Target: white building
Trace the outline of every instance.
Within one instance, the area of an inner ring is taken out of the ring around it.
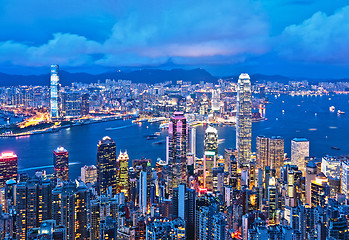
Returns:
[[[305,171],[306,165],[305,158],[308,157],[309,157],[309,142],[307,139],[303,138],[294,138],[291,142],[291,164],[293,165],[297,165],[299,170],[301,170],[303,174],[304,175],[305,175]]]

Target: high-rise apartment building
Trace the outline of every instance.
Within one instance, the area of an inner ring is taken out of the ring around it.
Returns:
[[[63,147],[59,147],[53,151],[54,172],[54,174],[55,178],[60,179],[63,181],[68,181],[69,179],[69,155],[68,151],[64,148]]]
[[[291,161],[292,165],[297,165],[299,170],[301,170],[303,175],[305,175],[306,162],[304,158],[309,157],[309,142],[307,139],[303,138],[294,138],[291,142]]]
[[[280,178],[280,170],[281,168],[284,164],[284,140],[282,137],[276,136],[274,136],[268,139],[268,161],[270,164],[270,166],[271,168],[276,170],[276,177],[279,178]]]
[[[112,195],[116,194],[117,188],[117,182],[116,159],[116,145],[114,141],[109,137],[107,136],[100,140],[97,146],[97,172],[98,170],[97,179],[100,194],[106,194],[109,187],[113,188],[112,189]]]
[[[237,89],[237,112],[236,135],[236,147],[238,152],[237,156],[239,167],[243,168],[248,166],[251,160],[251,140],[252,132],[251,134],[252,128],[252,114],[251,109],[252,105],[251,92],[251,83],[250,78],[248,74],[241,74],[239,77]]]
[[[50,115],[51,119],[54,119],[59,118],[59,106],[58,95],[59,87],[58,85],[59,81],[59,75],[58,73],[59,69],[58,65],[51,65],[51,69],[50,88]]]
[[[7,181],[11,179],[17,181],[17,159],[18,161],[17,155],[12,152],[4,152],[6,153],[2,153],[0,157],[0,188],[4,187],[6,182]]]
[[[264,136],[257,136],[256,141],[256,163],[258,168],[264,169],[266,167],[264,166],[269,166],[268,155],[268,138]]]
[[[187,183],[187,178],[186,157],[189,145],[188,144],[188,131],[186,119],[182,112],[175,112],[171,118],[169,126],[169,142],[168,146],[169,160],[169,165],[172,170],[170,175],[169,184],[169,188],[171,192],[173,188],[177,188],[180,183]]]

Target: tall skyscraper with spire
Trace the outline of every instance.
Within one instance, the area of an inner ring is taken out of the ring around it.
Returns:
[[[240,167],[247,167],[250,162],[251,158],[251,138],[252,116],[251,109],[252,105],[251,92],[251,83],[250,78],[248,74],[241,74],[239,77],[237,89],[237,111],[236,134],[236,146],[238,153],[238,163]]]
[[[113,188],[112,189],[112,195],[116,194],[117,188],[117,182],[116,159],[116,145],[114,141],[109,137],[107,136],[100,140],[97,147],[97,180],[100,194],[106,194],[109,187]]]
[[[174,112],[169,125],[169,136],[168,149],[169,159],[168,163],[171,169],[171,176],[169,180],[169,189],[177,188],[180,183],[186,183],[187,179],[186,157],[189,146],[188,141],[188,131],[186,119],[182,112]]]
[[[54,119],[59,117],[59,113],[58,94],[58,89],[59,77],[58,72],[59,68],[58,65],[51,65],[51,69],[50,86],[50,115],[51,119]]]

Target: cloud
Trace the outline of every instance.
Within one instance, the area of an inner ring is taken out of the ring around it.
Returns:
[[[338,10],[333,15],[328,15],[321,11],[317,12],[308,19],[297,25],[291,25],[285,28],[278,40],[278,48],[279,54],[287,59],[292,60],[308,62],[339,63],[349,63],[349,13],[349,5]]]
[[[98,64],[103,66],[128,65],[138,66],[147,65],[156,65],[167,62],[171,58],[176,64],[221,63],[233,63],[243,61],[250,56],[263,54],[269,50],[268,42],[269,26],[261,8],[255,1],[224,0],[218,1],[209,0],[199,1],[194,0],[160,1],[153,0],[143,1],[129,0],[131,1],[116,1],[118,10],[114,20],[115,22],[107,37],[103,40],[90,39],[81,33],[67,32],[52,33],[51,38],[45,42],[38,45],[15,41],[0,41],[0,63],[8,63],[20,66],[44,66],[53,63],[70,66],[78,66]],[[99,29],[90,29],[91,33]]]

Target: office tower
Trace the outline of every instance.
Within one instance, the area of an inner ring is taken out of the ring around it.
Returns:
[[[130,186],[129,195],[129,201],[131,201],[135,204],[136,204],[138,199],[137,196],[138,192],[137,187],[137,183],[138,177],[136,172],[133,167],[130,167],[129,170],[129,182]]]
[[[269,212],[269,223],[274,224],[275,224],[276,218],[277,200],[277,195],[275,178],[273,177],[272,176],[269,180],[268,193]]]
[[[326,156],[322,158],[321,168],[321,172],[323,172],[327,178],[340,178],[341,160],[331,156]]]
[[[324,175],[321,171],[311,183],[311,206],[315,207],[318,206],[324,207],[326,203],[327,198],[329,195],[329,191],[328,180],[325,175]]]
[[[211,104],[212,112],[219,112],[220,110],[220,90],[218,89],[213,89],[212,92],[212,99]]]
[[[80,92],[76,91],[68,91],[62,93],[62,113],[63,117],[68,118],[75,118],[80,117],[81,113],[81,100]]]
[[[284,139],[278,136],[274,136],[268,139],[268,161],[271,167],[271,168],[276,170],[276,177],[279,178],[280,178],[281,175],[280,172],[281,167],[284,165]]]
[[[232,187],[233,189],[237,189],[238,185],[238,164],[236,158],[234,157],[231,162],[231,167],[229,176],[230,180],[229,178],[229,183]]]
[[[127,153],[127,151],[123,152],[120,151],[120,153],[117,160],[119,167],[118,171],[117,169],[118,176],[118,180],[117,178],[118,184],[117,189],[117,193],[123,192],[127,198],[129,194],[129,184],[128,167],[129,157]]]
[[[306,203],[310,205],[311,205],[311,182],[314,181],[317,175],[317,167],[314,161],[311,161],[307,164],[306,169],[306,176],[305,180],[306,184],[306,192],[305,190],[306,196]]]
[[[169,126],[169,142],[168,146],[169,158],[169,165],[172,170],[170,173],[169,186],[170,192],[174,188],[178,187],[179,183],[187,183],[186,157],[188,149],[188,131],[186,119],[182,112],[175,112],[171,118]]]
[[[205,132],[204,147],[204,177],[203,175],[204,181],[204,188],[206,188],[210,191],[214,190],[213,189],[213,168],[217,167],[218,149],[218,133],[216,129],[212,127],[208,127]]]
[[[139,184],[139,198],[138,203],[140,211],[141,214],[145,215],[147,212],[147,176],[147,172],[143,171],[140,173]]]
[[[117,182],[116,159],[116,145],[114,141],[109,137],[107,136],[100,140],[97,146],[97,172],[98,170],[97,179],[100,194],[106,195],[108,187],[112,187],[112,195],[116,194],[117,188]]]
[[[89,183],[93,184],[97,182],[97,167],[95,165],[91,165],[89,166],[85,165],[85,166],[81,168],[81,179],[85,184]]]
[[[258,168],[260,168],[264,169],[266,165],[267,166],[270,166],[268,160],[268,138],[264,136],[257,136],[256,141],[256,163]]]
[[[59,147],[53,151],[54,171],[54,175],[56,179],[60,179],[63,181],[68,181],[69,179],[69,156],[68,152],[65,148],[61,147]]]
[[[211,240],[215,239],[224,240],[224,234],[221,234],[225,231],[226,223],[226,217],[223,213],[219,212],[217,206],[213,205],[208,205],[210,206],[202,206],[198,207],[198,209],[196,213],[196,227],[197,235],[196,239],[205,240]]]
[[[223,194],[224,178],[224,168],[222,167],[217,167],[212,169],[213,187],[213,189],[212,189],[215,194]]]
[[[51,69],[50,88],[50,115],[51,119],[55,119],[59,118],[59,114],[58,91],[59,91],[58,88],[59,77],[58,73],[59,69],[58,65],[51,65]]]
[[[309,157],[309,142],[307,139],[303,138],[294,138],[291,142],[291,161],[292,165],[294,165],[298,166],[299,170],[301,170],[303,175],[305,175],[305,169],[306,165],[305,160],[306,157]]]
[[[238,151],[238,157],[237,155],[239,167],[243,168],[247,166],[250,162],[251,158],[251,137],[252,119],[251,106],[252,108],[251,89],[251,85],[250,78],[248,74],[241,74],[239,77],[237,89],[237,112],[236,135],[236,147]]]
[[[235,158],[234,154],[234,150],[230,148],[228,149],[224,149],[224,172],[228,172],[230,177],[231,167],[231,160],[232,162],[233,158]]]
[[[89,115],[89,93],[85,93],[81,95],[81,116],[83,117]]]
[[[342,166],[341,181],[341,193],[344,194],[346,198],[349,198],[349,161],[347,160],[346,160],[342,162]]]
[[[15,181],[17,181],[17,155],[12,152],[5,152],[7,153],[2,153],[0,157],[0,188],[4,187],[6,182],[11,179],[12,179]]]
[[[195,127],[191,127],[190,130],[190,152],[193,154],[194,160],[195,163],[196,151],[196,129]]]
[[[225,235],[226,229],[227,219],[225,214],[223,213],[219,213],[214,215],[213,216],[212,224],[213,228],[212,240],[224,240],[226,239]]]

